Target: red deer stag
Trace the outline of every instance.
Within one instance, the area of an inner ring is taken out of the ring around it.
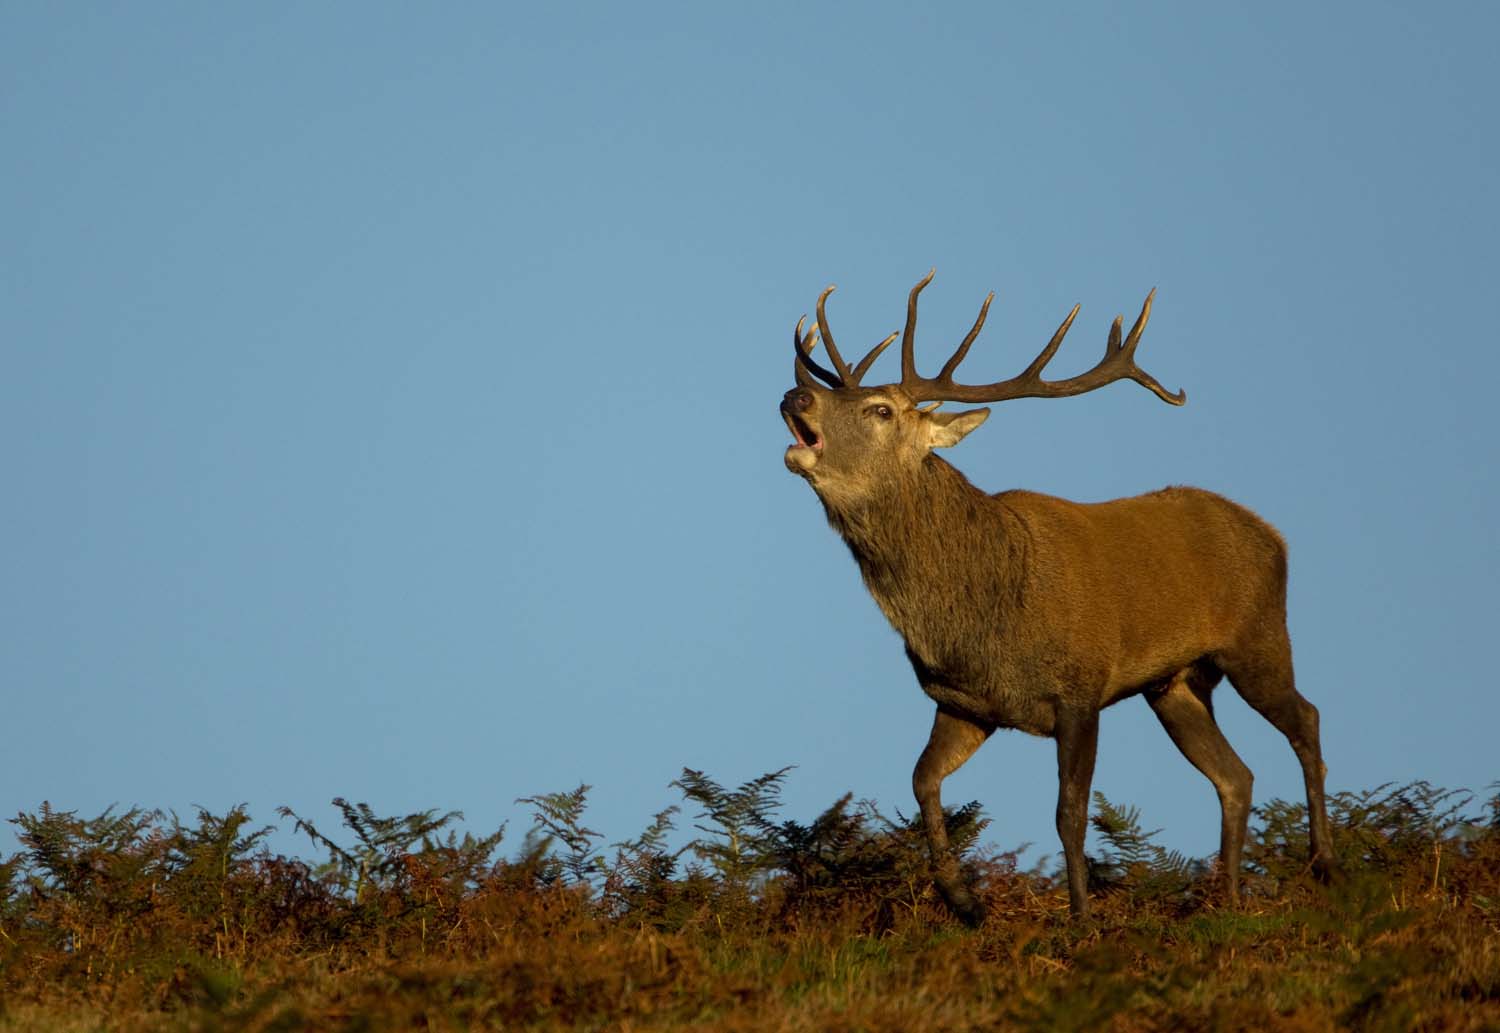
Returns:
[[[1172,405],[1184,404],[1135,363],[1135,352],[1151,310],[1152,294],[1124,340],[1116,318],[1102,360],[1081,375],[1052,382],[1041,377],[1079,311],[1076,305],[1029,367],[1012,379],[980,386],[957,384],[953,376],[983,326],[993,294],[986,298],[973,327],[934,379],[915,372],[914,337],[919,292],[932,280],[931,272],[910,291],[902,343],[900,383],[863,388],[861,380],[894,333],[851,368],[839,354],[825,316],[830,287],[818,298],[816,329],[794,332],[796,382],[779,407],[795,441],[784,454],[788,469],[808,480],[857,562],[868,590],[902,638],[921,687],[936,704],[935,724],[912,775],[939,891],[951,909],[970,925],[983,921],[983,908],[963,881],[948,845],[940,794],[942,783],[999,727],[1055,738],[1060,784],[1056,821],[1065,856],[1072,914],[1088,912],[1084,839],[1101,708],[1143,694],[1173,742],[1214,785],[1222,807],[1220,858],[1230,900],[1236,899],[1253,776],[1215,724],[1210,692],[1225,675],[1244,699],[1287,737],[1302,766],[1308,803],[1311,858],[1319,875],[1334,869],[1316,708],[1295,689],[1285,614],[1286,550],[1280,535],[1254,513],[1212,492],[1182,486],[1099,504],[1082,504],[1021,490],[984,494],[932,450],[954,445],[988,418],[988,408],[938,413],[942,401],[985,402],[1078,395],[1128,378]],[[819,335],[834,369],[825,368],[810,354]]]

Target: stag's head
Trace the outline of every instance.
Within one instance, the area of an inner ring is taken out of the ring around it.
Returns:
[[[1124,378],[1136,381],[1170,404],[1181,405],[1187,400],[1184,392],[1170,393],[1135,363],[1134,354],[1149,317],[1154,291],[1148,296],[1129,334],[1122,335],[1122,317],[1115,318],[1103,358],[1089,371],[1065,380],[1043,381],[1041,372],[1057,351],[1079,310],[1075,305],[1046,346],[1019,376],[988,385],[959,385],[952,378],[982,328],[994,295],[987,296],[972,328],[935,378],[921,377],[915,370],[914,343],[918,296],[934,277],[932,271],[910,290],[902,342],[900,382],[874,387],[861,387],[861,381],[878,356],[897,338],[895,333],[879,343],[852,367],[844,361],[829,330],[825,308],[833,287],[826,288],[816,303],[816,326],[803,335],[804,317],[794,331],[796,387],[785,394],[780,409],[795,440],[784,455],[788,469],[808,479],[821,495],[854,502],[918,466],[934,448],[954,445],[988,417],[988,407],[957,412],[937,412],[942,401],[995,402],[1024,397],[1062,397],[1083,393]],[[820,337],[833,368],[825,368],[811,354]]]

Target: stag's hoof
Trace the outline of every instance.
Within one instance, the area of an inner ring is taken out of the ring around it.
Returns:
[[[983,924],[987,913],[985,907],[967,888],[960,886],[948,886],[938,883],[937,887],[947,906],[954,915],[969,928],[978,928]]]
[[[1325,885],[1337,885],[1344,880],[1345,872],[1335,859],[1327,855],[1319,855],[1313,858],[1311,867],[1314,878],[1319,882]]]

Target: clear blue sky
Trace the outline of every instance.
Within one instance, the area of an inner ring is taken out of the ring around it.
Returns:
[[[331,796],[366,800],[382,812],[461,807],[474,827],[527,823],[515,797],[594,783],[591,824],[615,840],[644,828],[684,764],[731,783],[792,763],[786,811],[806,819],[846,790],[910,812],[909,775],[932,711],[807,485],[784,472],[779,397],[791,385],[790,328],[828,282],[840,284],[829,314],[850,351],[899,327],[909,285],[935,265],[921,326],[924,362],[947,355],[990,288],[1000,295],[966,371],[990,380],[1019,371],[1075,301],[1084,307],[1054,372],[1074,373],[1095,361],[1112,317],[1159,289],[1142,363],[1190,403],[1176,410],[1129,384],[1071,400],[1009,403],[949,457],[978,484],[1098,500],[1185,482],[1227,493],[1275,522],[1292,545],[1291,620],[1301,688],[1320,707],[1333,789],[1415,778],[1479,789],[1496,778],[1500,695],[1488,657],[1496,633],[1497,383],[1497,8],[1489,4],[940,4],[258,5],[9,3],[0,8],[0,211],[0,682],[4,688],[0,810],[249,804],[266,821],[279,803],[332,825]],[[1136,699],[1106,712],[1096,788],[1141,807],[1169,844],[1205,855],[1217,848],[1216,799]],[[998,843],[1055,850],[1053,745],[1000,734],[948,784],[948,801],[983,800]],[[1225,730],[1256,774],[1256,799],[1300,796],[1300,775],[1286,742],[1224,687],[1217,696]]]

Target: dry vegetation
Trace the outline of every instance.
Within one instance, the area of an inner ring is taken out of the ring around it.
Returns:
[[[0,866],[0,1030],[583,1029],[865,1030],[1500,1029],[1500,795],[1482,803],[1420,783],[1333,798],[1343,880],[1327,889],[1306,878],[1303,809],[1277,801],[1258,811],[1248,856],[1247,901],[1233,910],[1218,905],[1212,868],[1157,848],[1133,812],[1096,797],[1094,822],[1103,848],[1091,867],[1098,914],[1086,925],[1068,921],[1066,894],[1051,872],[1018,870],[1014,857],[976,849],[984,825],[974,804],[951,812],[949,825],[990,912],[981,930],[962,930],[932,896],[920,833],[906,821],[842,799],[807,825],[778,817],[779,771],[730,790],[691,770],[675,784],[698,838],[680,851],[666,846],[679,809],[664,810],[639,838],[604,849],[582,822],[587,789],[528,798],[538,824],[503,860],[500,833],[480,839],[450,831],[457,815],[428,812],[391,819],[338,800],[344,827],[326,832],[285,810],[281,813],[328,858],[320,865],[271,854],[243,808],[193,819],[136,810],[87,818],[49,808],[14,818],[25,850]]]

